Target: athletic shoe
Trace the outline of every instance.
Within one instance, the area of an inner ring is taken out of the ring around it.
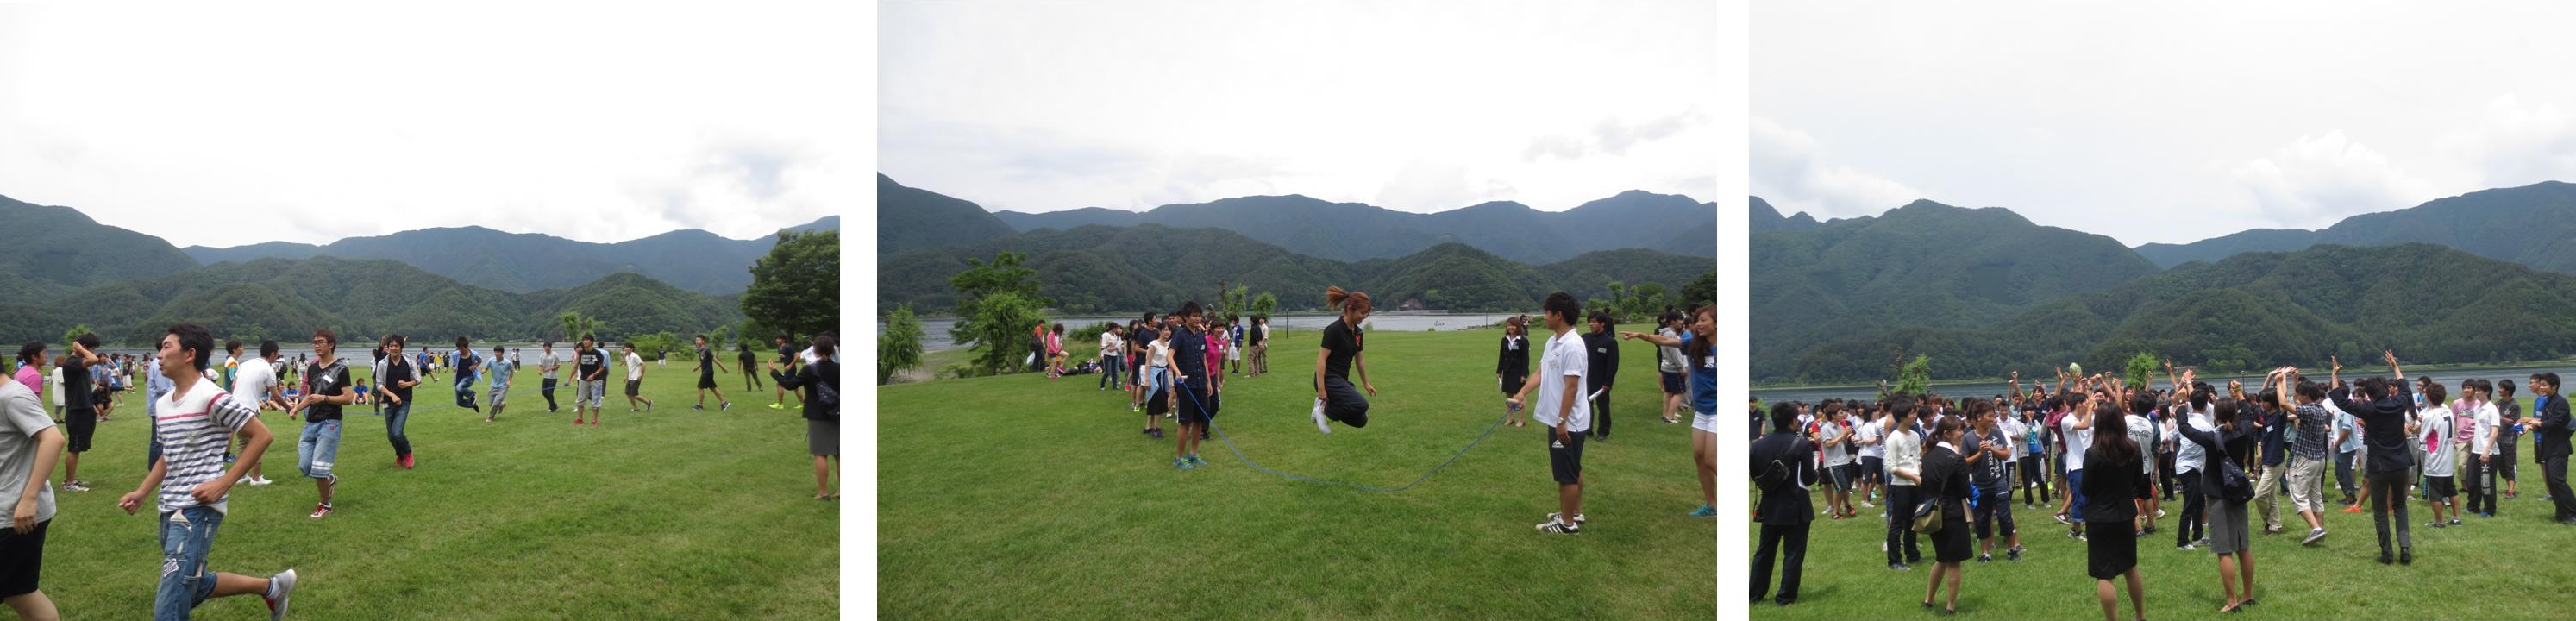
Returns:
[[[2210,540],[2206,535],[2193,542],[2200,547],[2206,547],[2210,546]]]
[[[1188,461],[1194,465],[1205,465],[1208,463],[1196,454],[1192,454],[1187,457]]]
[[[600,419],[594,417],[589,423],[590,426],[596,427],[600,425]]]
[[[252,477],[247,480],[250,485],[257,486],[269,485],[272,482],[264,478]]]
[[[1151,434],[1154,439],[1162,439],[1166,436],[1161,429],[1154,429]]]
[[[1703,504],[1702,506],[1690,512],[1689,516],[1694,518],[1707,517],[1713,517],[1716,512],[1712,505],[1708,504]]]
[[[1981,553],[1977,559],[1977,562],[1981,564],[1991,562],[1993,559],[1991,553]]]
[[[1578,525],[1588,523],[1588,521],[1584,514],[1579,513],[1574,516],[1573,523]],[[1558,521],[1561,513],[1552,513],[1547,514],[1546,519],[1551,522]]]
[[[2306,537],[2302,540],[2301,545],[2306,546],[2311,546],[2322,540],[2327,534],[2327,530],[2321,527],[2312,529]]]
[[[2007,554],[2007,558],[2012,561],[2017,562],[2022,561],[2021,557],[2024,550],[2023,546],[2016,545],[2009,548]]]
[[[1185,459],[1176,457],[1173,462],[1175,467],[1182,470],[1189,470],[1194,469],[1194,466]]]
[[[1325,415],[1323,411],[1323,402],[1319,399],[1310,414],[1311,420],[1323,434],[1329,435],[1331,432],[1329,425],[1329,420]]]
[[[2377,562],[2383,565],[2392,564],[2394,559],[2386,552],[2384,551],[2376,557]]]
[[[2435,521],[2424,524],[2426,527],[2433,528],[2445,528],[2447,524],[2440,521]]]
[[[77,492],[85,492],[91,489],[83,482],[75,480],[71,480],[65,482],[61,487],[66,490]]]
[[[2057,522],[2063,525],[2069,525],[2073,524],[2068,515],[2061,513],[2057,513],[2052,516]]]
[[[2399,563],[2405,565],[2411,565],[2413,558],[2410,546],[2407,548],[2402,548],[2400,554]]]
[[[2158,509],[2156,513],[2156,519],[2164,519],[2167,515],[2166,511],[2162,509]]]
[[[413,455],[405,455],[402,460],[404,469],[410,469],[416,466],[416,457]]]
[[[1577,524],[1570,524],[1551,520],[1536,526],[1537,530],[1544,532],[1568,534],[1579,534],[1582,528]]]
[[[769,408],[774,410],[781,409],[783,404],[777,403],[773,403],[768,406]]]
[[[2364,513],[2364,510],[2357,505],[2346,506],[2342,511],[2343,513],[2356,514]]]
[[[331,513],[334,507],[329,503],[318,503],[316,508],[309,516],[309,518],[318,519],[325,517]]]
[[[293,568],[272,576],[270,588],[262,595],[271,613],[271,621],[279,621],[283,619],[287,611],[289,599],[297,583],[297,574]]]
[[[2462,519],[2455,517],[2448,522],[2452,526],[2459,526],[2463,524]]]
[[[649,412],[653,409],[654,403],[649,401],[645,405],[644,411]]]
[[[702,404],[697,404],[692,406],[692,410],[702,410],[704,409]]]
[[[730,401],[724,401],[720,406],[720,411],[729,411],[730,405]],[[648,403],[648,409],[650,407]]]
[[[1865,500],[1860,503],[1860,507],[1867,508],[1875,508],[1875,505],[1868,501]]]
[[[1910,567],[1902,563],[1889,563],[1888,568],[1889,570],[1901,572],[1910,571]]]
[[[1131,405],[1131,414],[1141,412],[1141,406]],[[772,406],[772,409],[777,409],[776,406]]]
[[[2195,545],[2187,543],[2176,547],[2177,551],[2185,551],[2187,552],[2197,550]]]

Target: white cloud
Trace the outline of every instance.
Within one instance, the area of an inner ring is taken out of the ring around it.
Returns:
[[[1759,115],[1750,119],[1749,141],[1753,192],[1784,212],[1807,211],[1821,219],[1875,214],[1929,195],[1903,183],[1832,161],[1825,147],[1809,133],[1782,126]]]
[[[2303,136],[2267,155],[2233,165],[2226,173],[2254,198],[2254,206],[2272,221],[2290,226],[2309,227],[2323,226],[2348,215],[2404,208],[2440,196],[2432,184],[2396,166],[2387,156],[2348,138],[2344,131],[2337,130],[2316,136]]]
[[[2544,101],[2526,105],[2516,95],[2506,94],[2490,102],[2475,126],[2452,133],[2442,141],[2442,151],[2477,174],[2484,185],[2495,187],[2519,186],[2547,180],[2576,180],[2576,119],[2554,103]]]

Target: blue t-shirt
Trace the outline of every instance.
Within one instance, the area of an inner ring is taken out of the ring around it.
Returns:
[[[2290,426],[2284,412],[2263,412],[2263,433],[2261,443],[2261,464],[2267,466],[2282,465],[2284,458],[2285,432]]]
[[[1691,391],[1692,407],[1697,414],[1714,415],[1716,411],[1716,359],[1713,348],[1710,353],[1694,363],[1689,372],[1689,387]],[[1681,340],[1685,351],[1696,333],[1684,332]]]
[[[499,358],[490,364],[491,369],[489,375],[491,388],[496,390],[505,389],[509,386],[511,371],[518,365],[507,358]]]

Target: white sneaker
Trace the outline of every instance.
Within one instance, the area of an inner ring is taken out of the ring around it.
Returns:
[[[261,478],[253,477],[247,482],[251,485],[256,486],[269,485],[271,481]]]
[[[297,573],[292,568],[271,577],[271,593],[263,593],[263,598],[270,609],[272,621],[279,621],[283,619],[287,611],[289,600],[298,580]]]
[[[1328,435],[1332,432],[1329,426],[1329,420],[1324,413],[1324,402],[1318,399],[1311,413],[1311,418],[1319,430],[1324,434]]]

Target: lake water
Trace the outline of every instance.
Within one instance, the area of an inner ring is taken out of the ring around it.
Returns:
[[[2513,380],[2518,388],[2516,397],[2528,404],[2531,394],[2527,387],[2529,375],[2544,372],[2556,372],[2563,378],[2576,378],[2576,368],[2560,364],[2490,369],[2410,371],[2409,380],[2419,377],[2429,377],[2448,388],[2453,397],[2458,394],[2458,383],[2465,379]],[[1766,404],[1787,400],[1815,403],[1827,398],[1876,399],[1876,387],[1846,388],[1801,388],[1755,389],[1752,395]],[[1976,396],[1987,397],[2008,392],[2008,384],[2000,382],[1967,382],[1963,383],[1937,383],[1930,389],[1934,393],[1953,397]],[[2199,380],[2223,389],[2228,378],[2244,380],[2250,390],[2264,382],[2262,375],[2236,377],[2203,377]],[[2347,367],[2344,377],[2347,381],[2371,375],[2385,375],[2388,369],[2384,366]],[[2160,372],[2155,381],[2160,388],[2165,382]],[[2322,369],[2312,370],[2303,369],[2302,373],[2317,372],[2322,377]],[[2024,391],[2032,386],[2025,381]]]
[[[1368,329],[1401,331],[1458,330],[1496,324],[1517,314],[1400,314],[1391,313],[1374,313],[1363,323]],[[1275,315],[1270,318],[1271,338],[1277,341],[1301,337],[1295,333],[1319,331],[1337,319],[1338,315]],[[948,333],[957,321],[950,319],[923,319],[925,352],[932,352],[956,349],[962,347]],[[1125,322],[1142,318],[1138,315],[1050,317],[1049,321],[1065,323],[1069,333],[1081,326],[1117,321],[1123,326]],[[881,332],[885,326],[880,319],[876,326]]]

